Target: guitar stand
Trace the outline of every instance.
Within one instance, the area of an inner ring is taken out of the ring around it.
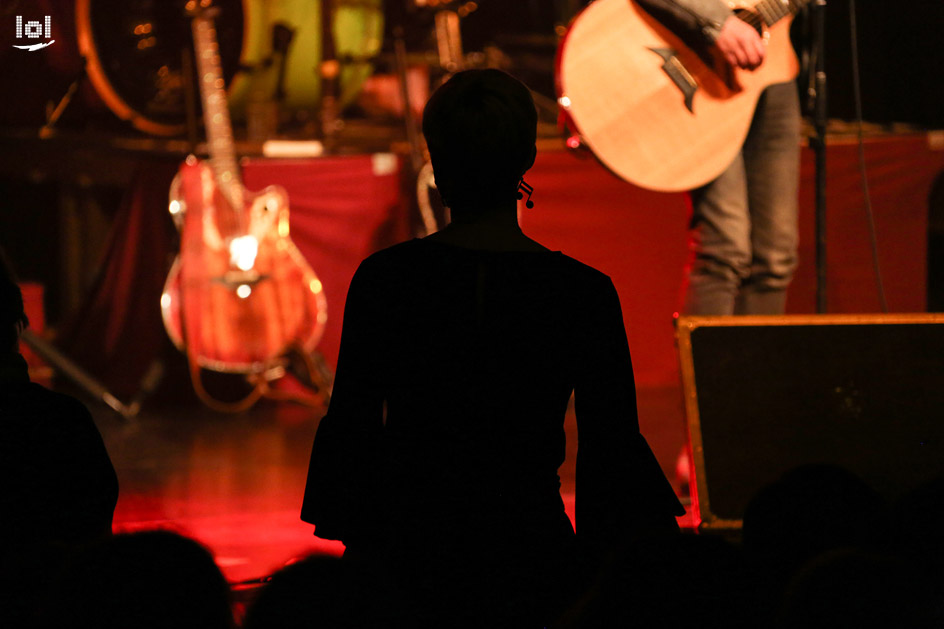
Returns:
[[[285,362],[276,364],[265,369],[245,374],[246,381],[252,386],[252,390],[241,399],[233,402],[219,400],[206,390],[202,378],[202,368],[195,357],[187,353],[193,387],[199,399],[208,407],[217,412],[238,413],[246,411],[263,398],[279,401],[289,401],[315,408],[327,408],[330,402],[331,392],[333,384],[333,374],[325,362],[322,353],[315,351],[310,353],[299,347],[292,347],[287,354]],[[290,371],[297,378],[302,390],[278,389],[271,384],[289,375]],[[292,361],[292,357],[297,357],[299,362]]]
[[[109,391],[104,385],[66,356],[52,344],[26,329],[19,338],[39,356],[93,397],[103,402],[119,414],[125,421],[131,421],[138,415],[144,402],[157,387],[163,378],[164,372],[163,362],[159,359],[152,362],[141,381],[138,392],[129,404],[125,404]]]

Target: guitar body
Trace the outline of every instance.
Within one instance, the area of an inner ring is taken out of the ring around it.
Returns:
[[[732,68],[721,59],[705,59],[685,44],[682,40],[631,0],[596,0],[575,18],[558,51],[557,85],[561,104],[575,131],[601,162],[615,174],[639,186],[660,191],[677,191],[695,188],[716,178],[735,159],[747,134],[759,96],[766,86],[795,79],[799,66],[789,38],[790,17],[776,21],[765,33],[769,38],[765,62],[753,72]],[[747,10],[758,2],[743,2]]]
[[[262,371],[279,363],[286,350],[294,346],[310,353],[319,341],[326,319],[326,308],[321,283],[289,237],[287,196],[282,188],[271,186],[256,195],[241,189],[242,208],[238,213],[218,186],[212,167],[191,157],[182,167],[171,192],[171,206],[181,228],[181,251],[170,272],[161,301],[164,323],[170,338],[201,367],[217,371],[245,373]],[[232,219],[238,214],[245,218],[238,222]]]

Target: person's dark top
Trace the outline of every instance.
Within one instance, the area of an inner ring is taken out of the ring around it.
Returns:
[[[313,447],[301,519],[314,524],[319,537],[342,540],[348,547],[425,549],[441,557],[471,555],[484,549],[523,556],[573,547],[573,532],[560,497],[558,469],[565,459],[564,417],[573,390],[578,426],[576,509],[577,542],[590,557],[632,535],[675,528],[675,516],[684,512],[639,430],[632,368],[618,296],[609,277],[557,251],[480,251],[417,238],[374,254],[361,264],[351,283],[344,314],[342,340],[331,406],[320,424]]]
[[[21,548],[26,544],[64,543],[71,544],[85,543],[110,534],[118,493],[117,477],[99,432],[87,408],[77,400],[30,382],[26,362],[18,353],[0,356],[0,486],[0,536],[10,548]]]

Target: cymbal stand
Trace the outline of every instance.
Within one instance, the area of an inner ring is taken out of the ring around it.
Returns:
[[[333,30],[333,20],[335,13],[335,0],[325,0],[322,4],[322,60],[320,68],[322,87],[320,120],[323,144],[326,152],[331,153],[336,149],[337,137],[341,124],[339,113],[338,90],[341,66],[336,54]]]

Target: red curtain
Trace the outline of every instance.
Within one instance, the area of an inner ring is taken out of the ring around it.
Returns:
[[[689,208],[685,194],[659,194],[639,189],[614,177],[592,159],[580,160],[562,151],[541,151],[526,180],[534,187],[534,209],[523,210],[522,225],[529,236],[609,273],[619,291],[639,384],[646,386],[676,385],[677,375],[672,315],[679,305],[679,288],[687,253],[685,232]],[[359,262],[373,251],[410,237],[408,210],[402,201],[399,162],[391,155],[360,155],[306,160],[250,160],[243,168],[244,184],[253,191],[274,183],[285,187],[290,198],[292,238],[321,279],[328,304],[328,324],[319,348],[332,366],[336,359],[346,288]],[[121,393],[133,392],[151,360],[167,345],[160,317],[159,300],[166,273],[175,250],[175,234],[166,210],[167,190],[175,169],[167,164],[148,163],[141,166],[115,223],[102,276],[63,339],[68,349],[83,365]],[[928,196],[933,179],[944,167],[944,153],[928,143],[931,136],[913,135],[867,139],[866,154],[890,309],[899,313],[925,309]],[[831,313],[878,312],[878,307],[854,144],[832,140],[828,155],[829,293]],[[815,307],[812,153],[805,149],[802,155],[801,204],[801,264],[789,293],[788,310],[793,313],[812,313]]]

